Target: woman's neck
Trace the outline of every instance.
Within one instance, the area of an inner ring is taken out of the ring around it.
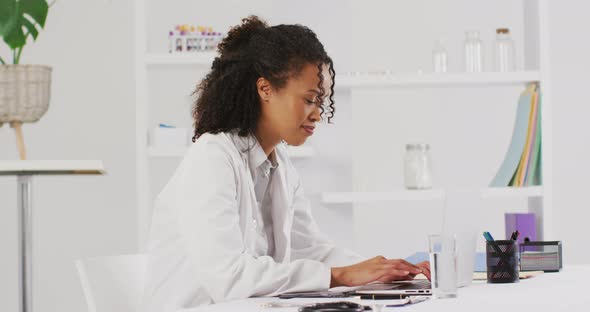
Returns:
[[[275,137],[271,135],[268,135],[272,132],[271,131],[265,130],[263,126],[264,125],[259,125],[256,130],[255,135],[258,142],[261,146],[267,157],[274,151],[275,146],[279,144],[281,140],[279,137]]]

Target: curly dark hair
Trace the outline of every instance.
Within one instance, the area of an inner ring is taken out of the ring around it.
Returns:
[[[243,19],[241,24],[232,28],[218,46],[219,56],[215,58],[210,71],[197,87],[193,94],[196,98],[193,109],[194,129],[193,143],[204,133],[217,133],[238,129],[238,135],[245,136],[254,132],[261,113],[259,96],[256,83],[261,76],[267,79],[273,87],[279,89],[285,86],[289,78],[297,76],[306,64],[317,64],[320,90],[317,99],[320,104],[322,120],[326,117],[330,124],[335,112],[333,96],[335,73],[332,61],[314,32],[302,25],[278,25],[270,27],[255,15]],[[323,99],[326,94],[323,85],[322,66],[327,65],[331,80],[330,92],[328,98],[329,104],[323,105]]]

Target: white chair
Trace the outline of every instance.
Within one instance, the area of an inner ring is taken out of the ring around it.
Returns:
[[[89,312],[134,312],[139,310],[139,306],[143,290],[147,261],[147,257],[142,254],[135,254],[131,255],[125,255],[101,257],[79,260],[75,262],[78,271]]]

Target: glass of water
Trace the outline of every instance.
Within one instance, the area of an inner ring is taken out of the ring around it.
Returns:
[[[456,245],[456,239],[454,235],[428,235],[431,275],[432,291],[435,299],[452,298],[457,297],[457,288]]]

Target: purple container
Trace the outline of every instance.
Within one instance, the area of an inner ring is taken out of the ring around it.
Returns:
[[[505,213],[505,227],[506,239],[510,239],[511,235],[514,231],[518,230],[520,234],[517,240],[519,244],[530,241],[537,241],[536,222],[536,217],[534,213]],[[526,247],[529,248],[535,248],[533,247]]]

